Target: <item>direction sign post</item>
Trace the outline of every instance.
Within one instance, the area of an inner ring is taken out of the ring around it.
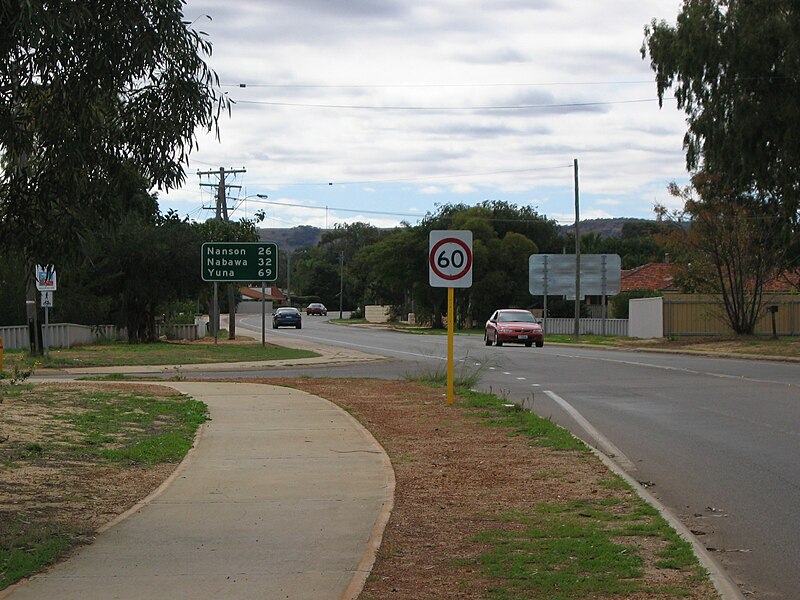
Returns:
[[[451,231],[439,230],[430,232],[429,241],[429,284],[433,287],[446,287],[448,291],[448,307],[447,311],[448,327],[447,399],[449,405],[454,403],[453,345],[454,335],[454,287],[467,288],[472,286],[472,267],[473,263],[472,244],[472,232],[467,230],[459,230]]]
[[[201,273],[203,281],[218,282],[256,281],[271,282],[277,281],[278,269],[278,249],[276,243],[248,242],[207,242],[202,245],[201,262]]]
[[[201,276],[204,281],[214,282],[214,337],[216,345],[218,333],[218,311],[217,288],[219,282],[259,281],[263,283],[276,281],[278,274],[278,248],[276,243],[250,242],[207,242],[202,245],[201,256]],[[264,344],[265,314],[263,307],[265,300],[262,294],[262,345]]]

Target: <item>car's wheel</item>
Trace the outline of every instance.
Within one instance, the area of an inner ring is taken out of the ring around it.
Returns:
[[[488,334],[485,333],[484,337],[484,341],[486,346],[490,346],[492,345],[492,341],[489,339]]]
[[[533,342],[525,342],[525,346],[529,348],[533,345]]]
[[[301,329],[302,325],[301,324],[297,324],[299,325],[296,325],[296,329]]]
[[[539,342],[536,342],[536,347],[539,348],[543,347],[544,343],[543,341]]]
[[[498,338],[500,337],[496,337],[495,341],[495,345],[499,347],[503,345],[503,342]]]
[[[274,329],[278,329],[278,325],[273,323],[273,324],[272,328]]]

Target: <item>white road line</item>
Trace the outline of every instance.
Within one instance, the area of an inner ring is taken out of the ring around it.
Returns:
[[[599,449],[608,456],[612,458],[627,471],[636,471],[635,465],[609,440],[602,434],[570,404],[552,391],[546,390],[543,392],[565,410],[596,442]]]
[[[723,379],[731,379],[756,383],[795,387],[797,384],[771,380],[757,379],[757,378],[706,371],[701,371],[693,369],[656,364],[638,361],[596,357],[581,356],[558,353],[555,356],[573,359],[615,363],[642,367],[646,367],[668,371],[672,371],[681,372],[693,375],[708,376]]]

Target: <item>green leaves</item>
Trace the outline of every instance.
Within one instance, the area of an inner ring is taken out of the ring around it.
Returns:
[[[122,165],[129,164],[146,178],[149,187],[172,189],[185,179],[184,167],[199,128],[211,130],[229,103],[218,89],[218,80],[203,59],[212,50],[207,38],[182,22],[182,2],[163,0],[42,4],[0,0],[4,36],[0,44],[0,154],[4,157],[0,185],[0,239],[10,247],[22,247],[39,260],[50,260],[74,244],[74,234],[91,230],[116,214],[109,198],[115,194]]]
[[[795,108],[800,85],[796,75],[800,66],[800,5],[784,0],[686,0],[675,25],[654,21],[646,28],[642,56],[650,56],[659,96],[662,102],[670,88],[674,92],[678,107],[687,113],[688,128],[684,142],[688,170],[716,175],[735,190],[752,192],[763,202],[782,207],[784,220],[796,225],[800,194],[796,183],[800,178],[800,144],[797,139],[800,128],[800,114]]]

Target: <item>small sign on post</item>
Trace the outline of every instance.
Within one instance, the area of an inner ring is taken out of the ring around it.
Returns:
[[[440,230],[430,232],[429,239],[429,284],[433,287],[446,287],[448,291],[448,308],[447,312],[448,332],[447,400],[449,405],[454,402],[454,359],[453,355],[454,319],[454,288],[469,288],[472,284],[472,268],[473,264],[472,243],[472,232],[468,230]]]
[[[45,265],[47,266],[36,265],[34,273],[37,290],[41,292],[52,292],[56,291],[57,287],[56,271],[53,265]]]
[[[45,321],[42,331],[43,347],[45,358],[49,353],[49,310],[53,305],[53,293],[57,288],[57,281],[55,267],[50,264],[45,266],[39,265],[35,265],[34,275],[36,288],[41,294],[41,305],[44,309]]]

